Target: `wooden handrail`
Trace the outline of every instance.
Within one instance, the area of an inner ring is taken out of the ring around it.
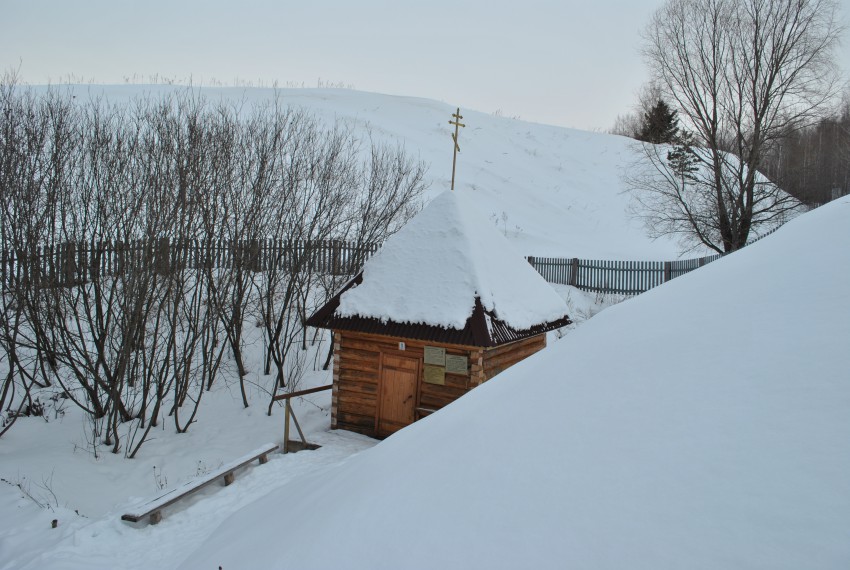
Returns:
[[[331,384],[298,391],[277,395],[273,397],[273,401],[287,400],[291,398],[305,395],[322,391],[328,390],[333,388],[333,384]]]

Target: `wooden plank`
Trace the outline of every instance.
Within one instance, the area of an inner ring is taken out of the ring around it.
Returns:
[[[391,354],[383,354],[383,368],[385,369],[389,368],[396,369],[400,371],[415,371],[418,367],[418,359],[409,357],[403,357]]]
[[[403,340],[407,344],[405,353],[415,352],[421,355],[426,344],[431,345],[435,343],[413,339],[394,337],[365,333],[361,333],[342,331],[343,343],[343,348],[349,345],[345,343],[364,343],[360,347],[374,348],[376,345],[383,350],[397,350],[399,340]],[[477,350],[478,347],[467,345],[463,345],[443,343],[439,343],[439,346],[446,347],[447,351],[451,350],[458,351],[457,354],[462,354],[466,351]]]
[[[343,429],[350,429],[344,426],[351,426],[370,429],[372,434],[374,434],[375,420],[374,414],[361,414],[353,412],[343,411],[341,410],[337,415],[338,426]],[[359,430],[355,430],[362,434]]]
[[[340,358],[339,360],[340,366],[352,371],[360,372],[366,374],[377,374],[379,366],[378,365],[378,357],[372,362],[348,359],[344,354],[340,354]]]
[[[374,420],[378,407],[378,400],[376,396],[375,401],[368,401],[364,399],[359,400],[353,399],[346,399],[340,400],[340,394],[337,397],[337,406],[339,414],[353,414],[365,416],[369,416]]]
[[[279,447],[275,444],[267,444],[250,453],[225,465],[214,471],[152,499],[138,504],[131,508],[129,512],[121,516],[122,520],[137,522],[147,516],[151,515],[151,524],[157,524],[161,519],[161,510],[168,506],[212,483],[222,476],[225,480],[225,486],[233,482],[234,471],[257,459],[261,459],[261,463],[265,463],[269,454]]]
[[[379,350],[366,350],[340,345],[339,353],[350,361],[358,361],[373,364],[377,369],[377,360],[380,354]]]
[[[445,379],[445,386],[452,388],[458,388],[462,389],[467,390],[469,386],[469,375],[450,374],[446,374]]]
[[[340,390],[336,396],[338,408],[352,410],[356,407],[362,409],[375,408],[377,405],[377,394],[366,394],[344,390]]]
[[[278,395],[274,396],[272,400],[278,401],[306,395],[332,389],[333,385],[331,384],[321,386],[297,391]]]
[[[544,348],[545,344],[535,344],[516,348],[514,350],[502,352],[498,354],[487,356],[485,352],[484,366],[485,372],[488,367],[502,365],[506,363],[515,363],[525,359]]]
[[[365,371],[354,369],[347,367],[343,360],[340,364],[339,380],[343,382],[352,382],[370,384],[377,384],[378,380],[378,371]]]
[[[470,389],[462,388],[449,387],[442,385],[433,385],[423,383],[420,388],[420,405],[428,406],[430,402],[440,402],[445,405],[459,398],[468,392]]]
[[[355,394],[368,395],[377,395],[377,383],[365,383],[343,382],[337,384],[337,389],[334,393],[347,392]]]

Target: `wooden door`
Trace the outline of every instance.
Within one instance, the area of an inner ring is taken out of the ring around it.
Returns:
[[[380,404],[378,409],[377,432],[378,437],[385,437],[414,422],[419,362],[417,358],[404,357],[387,354],[383,354],[382,359],[380,389]]]

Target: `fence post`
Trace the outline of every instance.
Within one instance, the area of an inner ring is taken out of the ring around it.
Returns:
[[[248,269],[253,272],[260,272],[261,269],[260,264],[260,251],[261,253],[260,242],[258,239],[251,239],[248,243]]]
[[[290,426],[290,417],[291,409],[290,400],[288,397],[285,401],[285,416],[284,437],[283,452],[284,454],[288,453],[289,436]]]
[[[167,275],[170,271],[170,252],[169,241],[167,237],[157,240],[154,262],[155,266],[155,272],[161,275]]]
[[[332,246],[332,259],[331,274],[335,276],[340,275],[340,244],[338,240],[332,240],[331,244]]]
[[[671,262],[665,260],[664,265],[664,282],[667,282],[671,280],[671,275],[672,271]]]
[[[577,286],[578,279],[579,263],[579,258],[572,258],[571,263],[571,271],[569,281],[569,285],[573,286]]]
[[[62,284],[69,287],[74,285],[76,270],[76,242],[66,242],[64,245],[62,274],[64,283]]]

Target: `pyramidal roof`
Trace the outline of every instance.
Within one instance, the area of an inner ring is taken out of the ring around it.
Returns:
[[[468,195],[447,191],[437,197],[397,233],[365,264],[362,272],[307,323],[315,326],[363,329],[344,325],[365,320],[385,324],[421,325],[426,328],[463,330],[476,325],[469,320],[479,320],[477,337],[490,336],[490,341],[478,339],[477,345],[490,346],[529,335],[516,333],[521,330],[536,334],[568,323],[566,303],[492,224],[477,212],[475,203]],[[493,339],[494,328],[513,330],[502,342]]]

